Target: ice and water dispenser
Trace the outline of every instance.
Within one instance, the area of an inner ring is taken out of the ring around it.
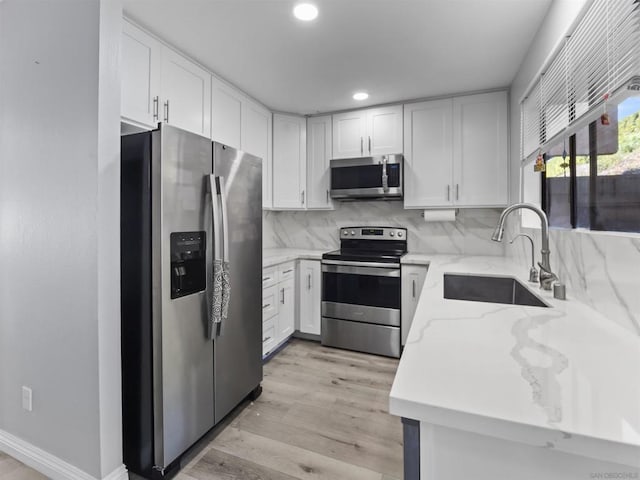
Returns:
[[[171,299],[175,299],[198,292],[206,290],[206,234],[203,230],[198,232],[175,232],[170,234],[171,276]]]

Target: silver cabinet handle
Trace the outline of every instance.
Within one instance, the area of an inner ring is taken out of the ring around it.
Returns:
[[[363,148],[363,138],[361,135],[361,154],[362,156],[364,151]]]
[[[456,184],[456,200],[459,200],[459,184]]]
[[[165,123],[169,123],[169,100],[167,100],[164,104],[164,121]]]
[[[267,281],[271,279],[271,277],[263,277],[263,282]]]
[[[308,274],[308,290],[311,290],[312,286],[312,281],[311,274]]]
[[[159,119],[159,98],[160,97],[157,96],[153,97],[153,121],[158,121]]]
[[[263,343],[266,342],[271,339],[271,336],[266,337],[263,341]]]
[[[301,202],[303,206],[305,202],[305,192],[304,189],[301,193]]]
[[[329,203],[329,190],[326,190],[326,202]]]
[[[283,274],[289,273],[293,271],[293,269],[289,269],[285,271],[283,271]]]
[[[284,304],[285,302],[285,290],[283,287],[281,290],[281,303]]]
[[[414,279],[412,282],[412,295],[415,300],[416,297],[416,282]]]
[[[371,136],[369,136],[368,139],[368,149],[370,155],[371,153]]]
[[[446,192],[447,201],[450,201],[450,185],[447,185],[447,194]]]
[[[266,304],[265,306],[264,304],[262,308],[264,309],[267,308],[271,306],[271,304]]]

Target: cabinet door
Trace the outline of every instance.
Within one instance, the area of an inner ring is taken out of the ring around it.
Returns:
[[[301,260],[299,264],[298,289],[299,295],[299,311],[298,315],[300,332],[315,335],[320,335],[321,331],[321,268],[320,261],[314,260]]]
[[[365,150],[366,120],[366,110],[332,115],[333,127],[333,158],[352,158],[365,156]]]
[[[413,319],[427,273],[427,266],[417,265],[401,265],[401,344],[405,345],[406,341]]]
[[[308,118],[307,123],[307,189],[308,195],[307,204],[307,208],[312,209],[328,209],[332,208],[332,202],[329,195],[330,187],[330,171],[329,166],[332,145],[331,116],[316,117]]]
[[[404,128],[405,166],[404,179],[405,183],[404,206],[410,208],[441,206],[451,206],[453,202],[452,180],[453,174],[453,140],[452,99],[432,101],[404,105]]]
[[[306,204],[305,192],[306,174],[306,122],[304,118],[288,115],[274,114],[273,119],[273,207],[277,209],[296,210],[305,208]]]
[[[241,121],[242,103],[243,95],[231,87],[225,84],[216,78],[212,76],[211,103],[211,139],[237,149],[241,149]]]
[[[162,44],[124,19],[123,24],[121,51],[121,86],[121,115],[125,121],[151,128],[155,128],[159,119],[159,98],[160,92]]]
[[[508,202],[508,150],[507,127],[507,92],[496,92],[495,93],[483,94],[454,98],[454,195],[456,206],[505,206]]]
[[[403,114],[402,105],[396,105],[387,107],[379,108],[368,110],[367,117],[367,136],[365,140],[365,152],[371,156],[403,153]]]
[[[263,162],[262,180],[263,196],[263,208],[271,208],[272,204],[272,150],[271,146],[272,138],[272,119],[271,112],[254,102],[246,99],[242,104],[241,141],[241,149],[245,151],[261,158]]]
[[[294,333],[295,311],[295,278],[290,278],[277,285],[279,298],[277,322],[277,343],[281,342]]]
[[[164,102],[161,117],[164,122],[207,137],[211,138],[211,75],[206,71],[179,54],[166,47],[163,49],[162,74],[162,97]]]

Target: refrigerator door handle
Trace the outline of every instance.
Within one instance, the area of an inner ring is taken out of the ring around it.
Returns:
[[[223,267],[222,290],[222,309],[221,314],[222,322],[219,331],[219,335],[223,334],[224,322],[228,317],[228,311],[231,294],[230,263],[229,252],[230,250],[228,234],[228,221],[225,180],[225,177],[217,176],[218,188],[220,194],[222,209],[222,263]]]
[[[209,184],[212,212],[213,248],[213,277],[211,282],[210,305],[210,315],[208,332],[210,339],[214,339],[218,334],[222,322],[223,276],[223,264],[221,256],[221,249],[220,230],[217,225],[220,217],[218,201],[218,193],[217,180],[214,175],[209,175]]]

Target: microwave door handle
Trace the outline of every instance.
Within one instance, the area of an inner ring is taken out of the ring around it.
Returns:
[[[211,202],[213,239],[212,266],[212,277],[209,288],[210,288],[210,315],[208,329],[208,335],[210,339],[214,339],[218,334],[222,319],[221,315],[222,297],[222,269],[221,246],[220,230],[219,225],[220,215],[218,201],[218,190],[216,178],[212,173],[209,177],[209,186]]]
[[[387,160],[386,156],[383,156],[382,163],[382,186],[383,190],[385,193],[389,191],[388,181],[387,168]]]
[[[231,278],[229,249],[229,237],[227,201],[225,178],[220,175],[217,179],[220,194],[222,210],[222,264],[223,268],[222,287],[222,296],[221,323],[218,334],[223,335],[224,325],[228,317],[228,312],[231,293]]]

